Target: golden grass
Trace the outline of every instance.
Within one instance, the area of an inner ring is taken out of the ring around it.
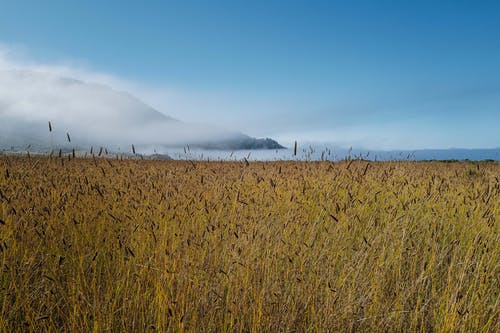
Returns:
[[[4,157],[0,159],[0,331],[236,331],[240,332],[315,331],[385,331],[494,332],[499,330],[499,266],[500,167],[499,163],[349,162],[270,162],[264,163],[152,161],[93,159],[22,158]]]

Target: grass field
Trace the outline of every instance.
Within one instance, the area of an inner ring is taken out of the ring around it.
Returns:
[[[500,270],[500,163],[382,162],[352,161],[336,162],[201,162],[1,157],[0,162],[0,330],[4,332],[23,331],[193,331],[282,332],[325,331],[356,331],[498,332],[500,328],[499,284]]]

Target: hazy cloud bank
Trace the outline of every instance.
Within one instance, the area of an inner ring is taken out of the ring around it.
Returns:
[[[85,144],[94,143],[119,145],[142,144],[180,145],[229,140],[243,137],[239,132],[222,129],[214,125],[198,124],[190,124],[178,121],[154,109],[128,93],[113,89],[140,89],[137,85],[109,75],[82,70],[76,67],[39,65],[26,61],[15,60],[8,49],[0,48],[0,145],[38,144],[47,145],[51,139],[60,144],[66,140],[66,133],[69,132],[74,144]],[[54,132],[49,136],[48,124],[51,120]]]
[[[53,65],[33,61],[17,48],[10,48],[0,45],[0,143],[18,138],[20,134],[47,141],[47,121],[52,120],[55,130],[54,137],[65,139],[66,131],[70,131],[80,143],[90,138],[101,142],[162,142],[172,144],[236,136],[241,135],[229,129],[237,129],[249,134],[276,139],[290,148],[294,141],[327,143],[346,148],[351,146],[368,149],[412,149],[461,147],[465,148],[498,147],[498,109],[500,94],[496,81],[482,83],[459,80],[452,87],[436,79],[425,84],[410,83],[393,89],[377,86],[377,77],[362,85],[340,79],[334,86],[322,85],[323,93],[318,93],[312,88],[296,95],[279,85],[272,91],[191,90],[185,87],[153,86],[124,79],[115,75],[90,69],[84,63],[69,61]],[[159,118],[162,114],[187,122],[183,123]]]

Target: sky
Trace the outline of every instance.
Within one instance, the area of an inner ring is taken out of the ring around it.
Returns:
[[[338,145],[372,149],[469,148],[494,148],[500,146],[500,4],[496,1],[226,1],[99,1],[47,0],[43,1],[1,0],[0,5],[0,69],[24,67],[44,69],[63,75],[112,86],[117,89],[126,90],[163,113],[183,121],[212,124],[241,131],[255,137],[272,137],[288,146],[295,140],[311,142],[330,142]]]

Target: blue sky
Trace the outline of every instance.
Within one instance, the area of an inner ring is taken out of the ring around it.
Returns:
[[[287,144],[293,140],[333,142],[345,146],[351,145],[373,149],[403,149],[460,147],[473,148],[500,147],[500,3],[493,1],[140,1],[43,1],[3,0],[0,5],[0,44],[17,51],[15,56],[42,64],[76,66],[95,73],[103,73],[137,84],[130,91],[165,113],[183,120],[212,123],[241,130],[251,135],[275,137]]]

